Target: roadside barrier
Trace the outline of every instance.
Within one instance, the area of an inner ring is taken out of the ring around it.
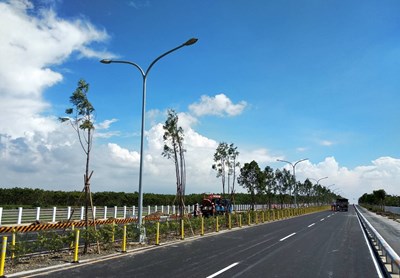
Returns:
[[[84,221],[72,221],[74,222],[54,223],[43,223],[38,224],[34,223],[29,225],[11,226],[4,226],[0,227],[0,233],[10,233],[14,230],[17,232],[26,232],[46,230],[63,229],[69,228],[73,226],[76,227],[84,227],[87,223]],[[114,219],[98,220],[94,221],[92,220],[88,221],[89,226],[108,224],[112,224],[113,222],[117,224],[124,224],[133,222],[137,222],[137,218],[128,218],[126,219]],[[151,220],[157,220],[160,218],[158,217],[148,219]]]
[[[383,262],[387,268],[388,274],[396,274],[400,275],[400,257],[383,238],[360,212],[356,206],[354,206],[363,226],[367,232],[369,237],[371,238],[374,245],[381,257],[385,258]]]
[[[202,217],[195,218],[189,217],[190,221],[189,225],[185,225],[184,221],[172,221],[172,218],[162,218],[154,216],[146,217],[143,223],[148,226],[141,227],[147,229],[148,233],[149,244],[153,244],[160,245],[160,240],[170,240],[171,236],[178,240],[177,234],[180,230],[180,234],[182,241],[185,237],[185,229],[191,229],[191,236],[200,235],[236,228],[242,228],[242,223],[248,224],[248,226],[260,224],[260,222],[266,223],[283,219],[284,210],[273,209],[275,210],[259,211],[235,212],[226,216],[219,216],[206,218]],[[79,263],[79,257],[80,229],[86,225],[85,221],[75,221],[68,223],[56,223],[27,225],[4,227],[0,227],[0,232],[12,235],[26,232],[55,229],[70,228],[74,236],[73,238],[68,238],[65,244],[73,253],[72,263]],[[113,226],[107,228],[111,230],[110,242],[115,242],[114,233],[121,239],[119,233],[121,230],[117,229],[117,225],[124,224],[122,233],[121,248],[121,252],[127,252],[127,223],[136,222],[137,218],[128,218],[126,219],[112,219],[89,221],[89,225],[95,225],[110,224]],[[7,242],[7,236],[4,236],[0,260],[0,277],[4,276],[4,271],[5,263],[11,262],[15,263],[15,259],[13,259],[13,251],[16,245],[14,241]],[[326,206],[317,208],[307,208],[299,209],[295,215],[300,215],[319,211],[326,210]],[[7,244],[11,250],[6,253]],[[293,216],[295,213],[289,213],[288,216]],[[266,214],[268,221],[264,222]],[[130,233],[129,237],[133,236],[130,229]],[[188,217],[184,220],[188,222]],[[17,257],[22,255],[19,253]],[[234,221],[231,220],[234,216]],[[47,250],[40,250],[46,252]]]

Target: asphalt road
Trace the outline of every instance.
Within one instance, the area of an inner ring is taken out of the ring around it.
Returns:
[[[255,225],[249,228],[243,228],[208,236],[195,240],[185,240],[179,243],[162,246],[138,253],[130,253],[118,258],[79,266],[45,274],[36,277],[154,277],[276,277],[380,277],[353,208],[347,212],[334,212],[326,211],[270,223]]]

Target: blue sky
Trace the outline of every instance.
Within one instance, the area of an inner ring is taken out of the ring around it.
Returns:
[[[294,161],[305,158],[310,159],[297,165],[297,179],[329,177],[322,183],[354,201],[366,192],[382,188],[392,195],[399,195],[400,162],[399,155],[399,115],[400,5],[399,1],[244,1],[240,0],[198,1],[171,0],[121,1],[47,1],[0,1],[2,16],[0,26],[0,89],[2,121],[0,127],[0,163],[1,185],[5,187],[23,186],[59,190],[80,190],[84,164],[83,155],[70,128],[57,123],[57,119],[69,105],[69,98],[81,77],[90,83],[89,97],[97,111],[96,120],[97,125],[93,162],[92,191],[136,191],[140,140],[141,90],[142,79],[137,69],[128,65],[99,63],[100,59],[111,58],[135,62],[145,69],[156,57],[193,37],[200,39],[197,43],[174,52],[157,62],[148,76],[144,182],[144,192],[175,193],[173,164],[161,156],[162,138],[161,124],[166,120],[165,110],[172,108],[178,112],[186,134],[188,172],[187,191],[200,193],[221,191],[221,183],[211,168],[213,154],[219,142],[233,143],[239,148],[241,164],[255,160],[263,167],[287,167],[275,159]]]

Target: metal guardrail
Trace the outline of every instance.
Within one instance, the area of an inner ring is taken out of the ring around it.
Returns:
[[[362,214],[356,206],[354,206],[363,226],[367,232],[379,254],[385,261],[383,262],[387,268],[387,271],[391,274],[395,274],[400,275],[400,257],[385,240],[376,230]]]

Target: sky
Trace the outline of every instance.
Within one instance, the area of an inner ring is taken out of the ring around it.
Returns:
[[[24,187],[54,190],[79,191],[83,189],[85,155],[71,126],[57,121],[71,105],[69,99],[81,78],[90,84],[88,97],[95,109],[95,135],[91,158],[91,191],[95,191],[138,192],[142,96],[142,77],[138,69],[128,64],[101,64],[101,58],[134,62],[144,70],[159,56],[193,38],[199,38],[196,44],[183,47],[156,62],[147,76],[146,110],[144,139],[143,192],[172,194],[176,193],[174,163],[161,155],[163,146],[163,126],[168,109],[174,109],[184,130],[187,168],[186,193],[222,192],[222,183],[212,168],[214,152],[220,142],[232,143],[238,148],[240,165],[255,160],[260,166],[292,170],[292,166],[276,159],[294,162],[308,158],[296,165],[296,180],[303,182],[307,178],[314,182],[322,178],[320,184],[354,202],[365,193],[382,188],[390,195],[399,195],[400,167],[400,135],[398,121],[400,117],[400,1],[338,1],[290,0],[275,1],[217,0],[188,1],[184,0],[98,0],[94,2],[86,0],[0,0],[0,186],[4,188]],[[246,191],[236,185],[238,193]]]

